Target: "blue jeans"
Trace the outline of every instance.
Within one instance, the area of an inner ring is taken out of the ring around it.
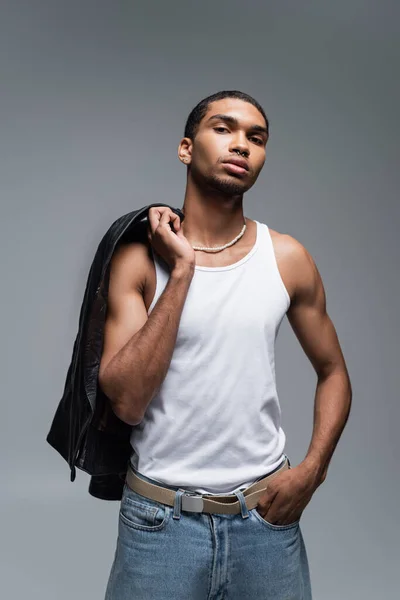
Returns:
[[[255,508],[251,510],[247,509],[242,491],[236,492],[242,508],[241,513],[232,515],[200,513],[179,510],[174,518],[174,507],[149,499],[133,491],[125,484],[119,510],[118,536],[114,558],[107,586],[105,600],[311,600],[311,585],[307,555],[299,521],[286,525],[276,525],[266,522]],[[134,471],[144,480],[160,486],[158,482]],[[177,491],[179,487],[163,486]]]

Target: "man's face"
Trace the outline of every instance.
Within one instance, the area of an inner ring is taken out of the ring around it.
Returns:
[[[206,114],[200,123],[199,128],[191,147],[187,148],[190,153],[190,174],[199,185],[204,186],[228,195],[242,194],[252,187],[257,179],[265,161],[266,153],[267,134],[256,127],[266,128],[265,119],[255,106],[242,100],[231,98],[227,98],[211,103]],[[228,164],[230,158],[243,160],[247,166],[248,171]],[[238,122],[231,122],[218,114],[234,118]]]

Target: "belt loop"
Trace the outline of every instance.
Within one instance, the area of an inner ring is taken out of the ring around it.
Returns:
[[[241,512],[242,518],[247,518],[250,516],[249,513],[245,500],[243,493],[240,489],[236,492],[232,492],[235,494],[239,501],[241,509]]]
[[[185,490],[181,488],[179,488],[175,495],[174,505],[173,518],[176,519],[180,519],[181,515],[181,510],[182,502],[181,498]]]

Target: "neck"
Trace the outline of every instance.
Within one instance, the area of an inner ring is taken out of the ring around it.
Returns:
[[[243,211],[242,196],[229,197],[218,194],[200,193],[196,190],[196,193],[190,192],[187,188],[185,196],[184,203],[181,209],[185,215],[185,219],[182,223],[182,232],[192,245],[212,247],[223,245],[229,242],[239,234],[242,229],[245,222]]]

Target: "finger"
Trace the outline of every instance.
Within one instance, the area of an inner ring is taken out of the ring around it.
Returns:
[[[259,505],[262,509],[263,510],[267,511],[269,507],[270,507],[276,496],[277,492],[272,489],[271,490],[271,486],[268,486],[264,491],[262,495],[259,500]]]
[[[179,221],[179,216],[177,215],[169,209],[167,209],[162,215],[161,219],[160,220],[160,224],[164,227],[168,226],[169,230],[175,232],[178,227]],[[172,221],[172,226],[171,224]]]
[[[277,524],[281,524],[290,523],[297,519],[294,513],[295,513],[293,505],[293,502],[284,496],[281,495],[274,498],[266,511],[266,519],[272,522]]]
[[[153,236],[158,226],[160,221],[161,213],[158,207],[152,207],[149,209],[148,216],[148,222],[149,228]]]
[[[180,229],[180,217],[174,213],[172,213],[171,218],[172,227],[171,227],[174,232],[177,233]]]

